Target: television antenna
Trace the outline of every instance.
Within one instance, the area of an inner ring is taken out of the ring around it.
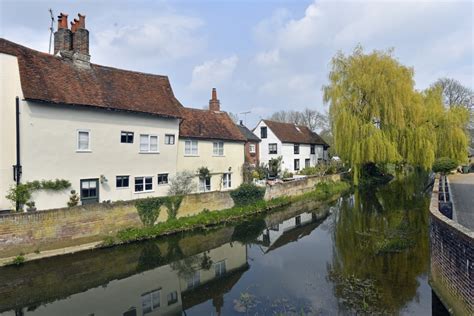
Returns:
[[[51,54],[51,49],[53,33],[54,21],[55,23],[53,12],[51,8],[50,7],[49,11],[51,19],[50,32],[49,44],[49,48],[48,53]]]
[[[246,123],[246,118],[247,114],[250,114],[252,112],[250,111],[244,111],[246,112],[242,112],[238,114],[244,115],[244,123]]]

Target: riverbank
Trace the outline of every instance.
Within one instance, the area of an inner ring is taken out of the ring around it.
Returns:
[[[323,201],[327,201],[339,196],[351,186],[346,182],[340,181],[338,182],[330,182],[318,184],[314,190],[297,196],[285,196],[269,200],[261,200],[255,203],[247,205],[237,206],[216,212],[205,211],[195,215],[174,219],[159,223],[151,227],[131,228],[119,231],[115,236],[107,237],[101,245],[105,247],[149,239],[155,238],[161,236],[171,235],[180,232],[198,229],[205,229],[219,225],[245,220],[248,217],[261,213],[265,213],[301,200],[312,199]]]
[[[122,244],[174,234],[181,232],[202,229],[208,229],[219,226],[248,219],[255,215],[276,210],[281,207],[287,206],[292,203],[308,200],[318,200],[322,202],[328,203],[336,199],[342,194],[350,188],[350,184],[340,181],[335,182],[328,182],[327,185],[317,187],[311,191],[295,196],[284,196],[266,201],[264,200],[258,202],[251,205],[241,206],[236,206],[226,209],[218,211],[205,211],[195,215],[191,215],[161,222],[152,227],[130,228],[119,230],[117,234],[102,237],[101,239],[87,242],[76,245],[38,252],[22,253],[15,256],[10,256],[0,259],[0,266],[12,264],[14,262],[20,264],[24,262],[34,260],[103,247],[109,247]]]

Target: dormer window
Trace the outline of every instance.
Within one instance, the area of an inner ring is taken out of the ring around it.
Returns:
[[[267,127],[265,126],[260,128],[261,136],[262,139],[267,138]]]

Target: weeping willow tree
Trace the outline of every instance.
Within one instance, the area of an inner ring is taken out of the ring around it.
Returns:
[[[448,156],[458,159],[465,155],[467,142],[462,126],[466,125],[459,109],[445,111],[439,89],[431,89],[421,94],[414,89],[414,70],[403,65],[393,58],[390,51],[374,51],[367,55],[359,45],[349,57],[339,52],[332,60],[332,68],[329,75],[329,84],[323,88],[325,102],[329,103],[335,151],[341,158],[352,166],[354,175],[354,183],[358,184],[361,169],[364,165],[371,164],[385,165],[389,163],[396,164],[409,164],[427,169],[431,167],[437,155]],[[443,138],[445,133],[449,133],[449,138]]]

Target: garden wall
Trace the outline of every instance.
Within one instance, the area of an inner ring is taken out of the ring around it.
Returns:
[[[28,213],[17,213],[0,216],[0,258],[15,256],[21,253],[30,253],[38,250],[42,251],[46,250],[63,248],[101,240],[106,236],[128,227],[141,227],[142,225],[133,201],[111,203],[104,203]],[[211,192],[199,194],[192,194],[184,198],[178,212],[177,217],[197,214],[206,208],[212,211],[220,210],[232,207],[234,203],[228,192]],[[166,221],[167,213],[163,208],[157,221]]]
[[[342,178],[340,174],[335,174],[322,177],[312,176],[292,181],[282,183],[278,183],[272,186],[267,186],[265,196],[265,200],[269,200],[283,196],[291,196],[300,195],[313,190],[316,184],[322,181],[338,181]]]
[[[22,253],[32,253],[36,251],[59,249],[101,241],[106,236],[111,235],[120,230],[131,227],[141,227],[142,223],[135,207],[135,201],[126,201],[124,202],[115,202],[111,204],[103,203],[28,213],[16,213],[4,215],[0,215],[0,259],[16,256]],[[216,211],[233,207],[234,203],[228,191],[193,194],[185,196],[176,216],[180,217],[198,214],[205,209]],[[323,180],[340,180],[340,175],[331,175],[324,177],[311,177],[300,180],[267,186],[265,196],[266,200],[283,196],[299,195],[312,190],[317,183]],[[166,210],[163,206],[158,221],[167,221],[167,215]]]
[[[455,315],[474,315],[474,232],[448,218],[438,211],[438,180],[435,181],[430,207],[430,233],[431,255],[430,283],[433,289],[446,307]]]

